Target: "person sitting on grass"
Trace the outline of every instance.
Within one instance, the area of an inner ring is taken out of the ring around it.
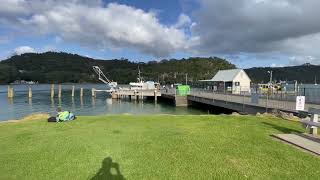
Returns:
[[[61,107],[58,107],[57,110],[56,122],[61,122],[70,121],[75,119],[75,115],[72,113],[68,111],[62,111]]]

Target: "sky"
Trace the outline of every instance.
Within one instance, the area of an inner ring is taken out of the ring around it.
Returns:
[[[104,0],[0,0],[0,60],[5,59],[15,54],[30,52],[62,51],[100,59],[115,59],[126,58],[133,61],[148,61],[174,58],[178,59],[199,56],[204,57],[215,56],[225,58],[241,68],[268,66],[276,67],[298,65],[305,63],[320,64],[320,25],[319,21],[320,13],[318,9],[320,5],[320,0],[183,0],[163,0],[159,1],[141,0],[120,0],[116,1]]]

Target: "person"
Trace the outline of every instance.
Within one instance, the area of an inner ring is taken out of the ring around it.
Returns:
[[[75,115],[72,113],[68,111],[62,111],[61,107],[58,107],[57,110],[56,122],[61,122],[70,121],[75,119]]]

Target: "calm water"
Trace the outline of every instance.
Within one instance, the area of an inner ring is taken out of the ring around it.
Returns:
[[[94,115],[117,114],[129,113],[132,114],[206,114],[206,111],[195,109],[182,107],[176,108],[167,104],[159,103],[156,104],[152,101],[145,100],[144,102],[137,102],[126,100],[114,100],[106,93],[99,91],[96,98],[91,98],[91,88],[93,87],[97,89],[106,89],[105,85],[101,84],[85,84],[81,85],[77,84],[74,98],[71,97],[71,93],[72,85],[62,85],[62,97],[59,101],[57,97],[53,99],[50,98],[50,85],[32,85],[33,93],[33,98],[29,99],[27,96],[28,85],[14,85],[15,97],[11,100],[7,98],[7,86],[0,86],[0,121],[12,119],[18,119],[33,113],[49,113],[54,115],[57,107],[61,106],[63,110],[68,110],[73,112],[77,115]],[[84,87],[84,95],[82,99],[80,97],[80,87]],[[58,86],[55,86],[56,92],[57,93]]]

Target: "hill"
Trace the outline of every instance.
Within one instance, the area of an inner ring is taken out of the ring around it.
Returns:
[[[277,67],[257,67],[244,70],[246,71],[246,72],[252,80],[253,82],[258,83],[264,83],[269,82],[270,76],[267,71],[272,71],[273,73],[273,80],[276,81],[292,81],[296,80],[300,83],[309,83],[313,84],[315,82],[315,78],[317,78],[319,83],[320,79],[320,66],[318,65],[314,65],[307,63],[299,66]]]
[[[62,52],[48,52],[44,53],[28,53],[20,55],[16,55],[0,62],[0,84],[6,84],[18,80],[38,81],[40,83],[62,83],[71,82],[75,83],[90,82],[99,82],[93,71],[91,66],[98,65],[103,71],[107,77],[119,83],[127,83],[133,81],[135,81],[138,73],[138,65],[142,72],[142,76],[147,80],[151,80],[169,83],[185,82],[185,74],[188,73],[188,81],[191,83],[196,82],[201,79],[211,78],[219,70],[236,68],[236,66],[223,59],[216,57],[203,58],[198,57],[176,60],[178,59],[163,60],[159,62],[155,61],[151,61],[147,63],[139,62],[132,62],[127,59],[100,60]]]

